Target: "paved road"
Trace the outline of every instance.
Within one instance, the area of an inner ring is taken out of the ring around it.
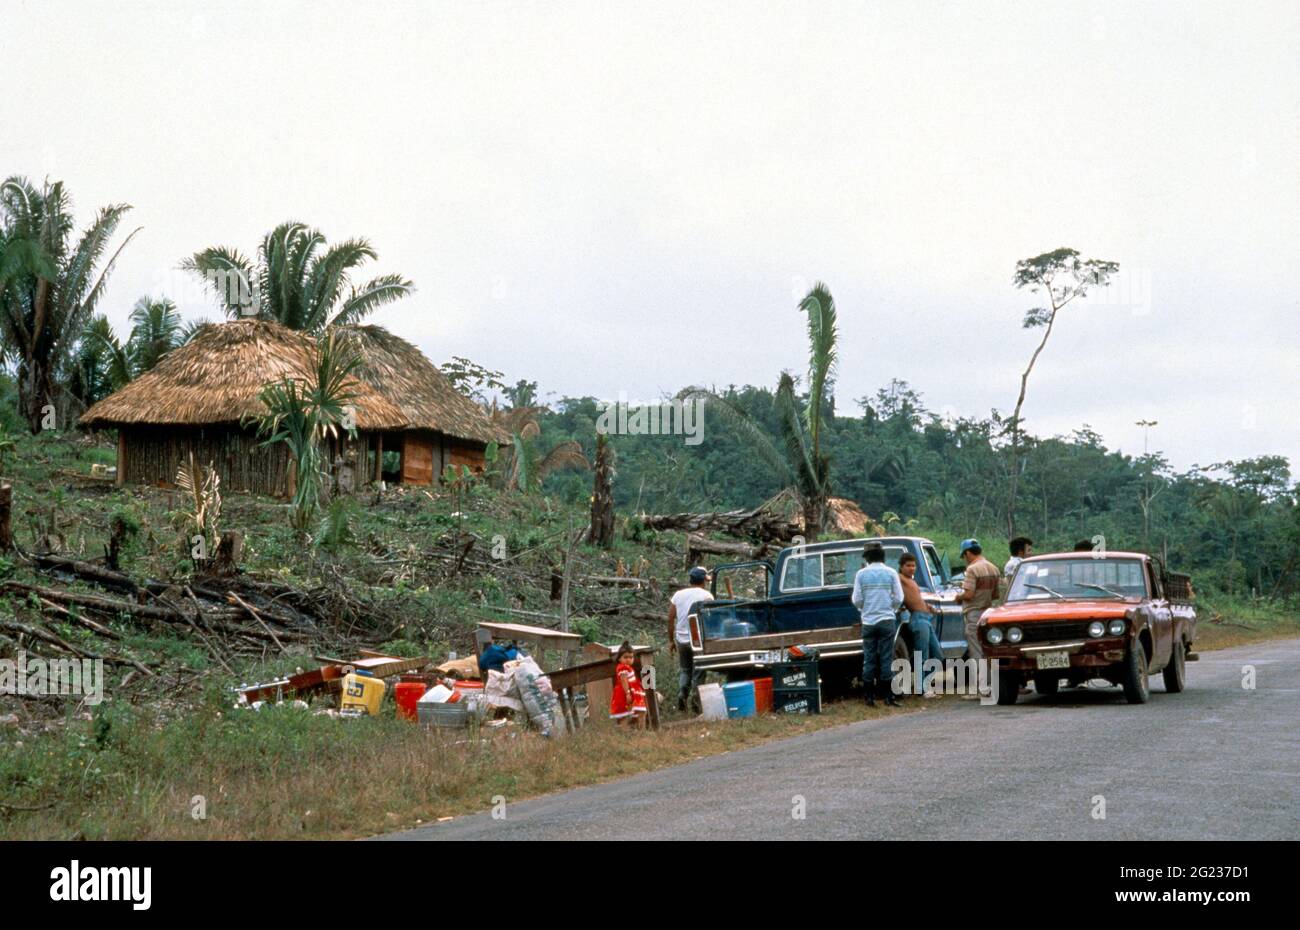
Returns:
[[[600,785],[509,805],[504,821],[483,813],[390,836],[403,839],[569,839],[646,838],[816,839],[997,838],[1026,839],[1299,839],[1300,835],[1300,639],[1208,652],[1188,667],[1188,688],[1182,695],[1166,695],[1157,675],[1150,704],[1128,706],[1118,689],[1063,692],[1056,700],[1027,695],[1011,708],[948,700],[915,713],[839,727]],[[1244,665],[1257,668],[1256,690],[1242,689]],[[1104,797],[1105,819],[1093,818],[1097,795]],[[793,817],[798,797],[805,799],[805,818]]]

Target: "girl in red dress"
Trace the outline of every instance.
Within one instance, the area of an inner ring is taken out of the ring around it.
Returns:
[[[625,642],[619,647],[610,706],[610,717],[620,725],[626,724],[635,729],[643,726],[647,718],[648,710],[645,691],[634,669],[635,654],[629,643]]]

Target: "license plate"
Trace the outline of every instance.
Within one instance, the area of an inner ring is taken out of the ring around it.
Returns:
[[[1036,655],[1037,669],[1056,669],[1069,668],[1070,664],[1069,653],[1064,651],[1052,652],[1040,653]]]

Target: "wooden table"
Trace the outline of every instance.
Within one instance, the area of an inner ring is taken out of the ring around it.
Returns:
[[[597,649],[608,650],[608,656],[547,673],[553,688],[559,697],[566,719],[574,730],[581,725],[581,719],[574,701],[578,686],[603,682],[612,682],[617,664],[615,650],[619,647],[605,647],[594,645],[587,648],[593,652]],[[660,726],[657,689],[647,689],[648,721],[652,729],[658,730]],[[644,656],[653,656],[655,649],[649,646],[636,646],[634,650],[634,668],[639,678],[642,674]],[[588,692],[588,714],[598,713]]]

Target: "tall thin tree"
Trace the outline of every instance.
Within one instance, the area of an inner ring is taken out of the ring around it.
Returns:
[[[1068,248],[1059,249],[1017,262],[1013,283],[1017,289],[1028,288],[1031,293],[1044,293],[1048,302],[1048,307],[1036,307],[1027,311],[1022,324],[1024,329],[1042,329],[1043,334],[1021,377],[1018,398],[1008,425],[1011,436],[1009,455],[1009,482],[1007,512],[1008,535],[1014,537],[1018,483],[1023,464],[1020,460],[1021,412],[1026,398],[1028,379],[1049,339],[1060,311],[1075,300],[1086,296],[1092,287],[1105,287],[1120,267],[1116,262],[1081,258],[1078,251]]]

